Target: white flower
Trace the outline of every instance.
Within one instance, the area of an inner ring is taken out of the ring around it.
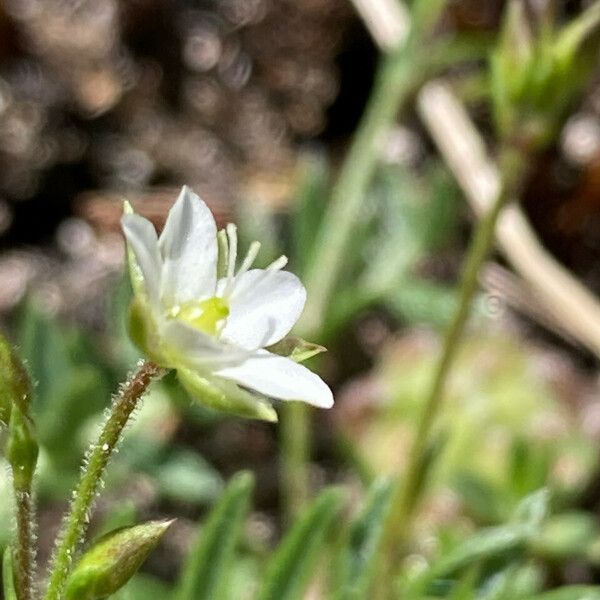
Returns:
[[[217,408],[273,420],[277,417],[269,403],[245,391],[280,400],[298,400],[323,408],[332,407],[333,401],[331,390],[317,375],[289,358],[274,354],[265,349],[285,337],[299,318],[305,303],[306,291],[299,279],[291,273],[281,270],[287,261],[283,256],[265,269],[250,269],[261,245],[254,241],[236,273],[237,245],[236,227],[231,224],[218,234],[214,218],[205,203],[187,187],[183,187],[177,200],[170,211],[163,231],[159,239],[152,224],[127,207],[121,223],[128,243],[130,272],[135,295],[130,321],[131,336],[152,360],[165,367],[176,369],[184,386],[202,401]],[[218,263],[223,276],[218,277]]]

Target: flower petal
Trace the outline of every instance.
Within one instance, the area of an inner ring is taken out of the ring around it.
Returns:
[[[184,186],[170,211],[163,231],[159,240],[159,246],[163,259],[163,270],[161,296],[166,304],[175,304],[214,295],[216,283],[217,245],[217,229],[212,213],[204,202],[188,187]]]
[[[294,274],[284,271],[267,271],[256,269],[242,274],[236,282],[233,292],[229,300],[230,313],[222,333],[222,338],[246,349],[255,349],[271,345],[279,341],[289,332],[300,316],[306,300],[306,292],[304,286]]]
[[[180,364],[192,369],[209,369],[218,368],[241,362],[247,357],[248,353],[241,349],[233,347],[183,322],[175,320],[165,320],[162,324],[160,330],[160,337],[163,343],[162,353],[167,356],[171,367],[178,368]]]
[[[264,350],[260,350],[252,355],[241,364],[230,366],[216,370],[214,374],[219,377],[230,379],[243,386],[270,397],[285,400],[295,400],[302,401],[321,408],[330,408],[333,404],[333,396],[329,387],[324,383],[322,379],[305,367],[289,359],[272,354]]]
[[[126,214],[121,218],[122,227],[128,243],[129,253],[130,276],[136,293],[144,291],[154,308],[159,305],[159,295],[161,275],[161,261],[157,241],[157,234],[151,222],[137,214]]]

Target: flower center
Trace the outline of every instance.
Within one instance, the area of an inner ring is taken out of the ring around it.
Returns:
[[[229,314],[229,306],[223,298],[215,296],[201,301],[192,301],[172,308],[169,312],[169,316],[185,322],[195,328],[203,332],[216,337],[220,332]]]

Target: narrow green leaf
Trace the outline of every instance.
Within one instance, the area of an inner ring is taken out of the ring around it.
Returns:
[[[314,248],[315,242],[321,223],[328,193],[328,169],[325,160],[316,154],[304,160],[302,164],[303,171],[297,197],[292,224],[293,260],[297,272],[304,273],[309,266]]]
[[[364,509],[352,525],[350,531],[348,543],[342,552],[339,568],[338,591],[335,596],[336,600],[359,600],[368,597],[368,591],[376,571],[377,550],[382,537],[385,517],[388,511],[393,487],[390,481],[376,482],[372,487]]]
[[[567,586],[535,595],[526,599],[527,600],[600,600],[600,586],[572,585],[574,586]]]
[[[448,600],[474,600],[476,597],[476,586],[479,575],[479,570],[476,565],[468,570],[466,574],[456,585],[453,589],[448,598]]]
[[[304,514],[285,537],[269,563],[261,591],[258,596],[258,600],[300,600],[311,580],[317,560],[324,555],[322,546],[329,528],[341,505],[342,497],[340,490],[334,488],[330,488],[321,493],[319,497],[310,505]]]
[[[240,473],[234,477],[226,489],[219,503],[214,507],[201,531],[198,539],[185,564],[174,596],[176,600],[220,600],[226,597],[228,584],[230,579],[236,544],[239,538],[249,506],[253,485],[253,476],[249,473]]]
[[[476,533],[445,556],[431,569],[431,575],[436,578],[449,575],[473,564],[478,561],[499,556],[507,552],[518,549],[524,545],[531,533],[531,529],[525,524],[512,525],[487,528]]]
[[[17,597],[14,585],[14,579],[13,575],[11,549],[8,546],[4,551],[3,557],[2,574],[3,589],[4,595],[4,600],[17,600]]]

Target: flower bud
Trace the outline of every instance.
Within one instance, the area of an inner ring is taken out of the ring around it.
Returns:
[[[29,415],[29,406],[31,395],[31,383],[27,372],[23,364],[16,354],[13,348],[4,336],[0,335],[0,423],[9,424],[13,404],[19,407],[21,412],[25,415]]]
[[[6,446],[6,456],[12,468],[14,484],[16,489],[21,490],[30,490],[32,481],[36,466],[39,449],[34,432],[33,424],[28,416],[24,415],[18,405],[13,405],[9,425],[9,434]]]
[[[74,569],[68,581],[65,596],[66,600],[99,600],[110,596],[123,587],[139,569],[150,553],[156,546],[173,521],[153,521],[147,523],[117,530],[103,537],[85,553]]]
[[[583,43],[597,27],[600,22],[600,4],[593,5],[567,26],[557,31],[552,23],[531,24],[521,0],[511,0],[508,5],[498,45],[493,53],[490,66],[494,117],[499,135],[526,151],[543,149],[555,136],[568,107],[581,91],[595,62],[584,58],[581,52]]]

